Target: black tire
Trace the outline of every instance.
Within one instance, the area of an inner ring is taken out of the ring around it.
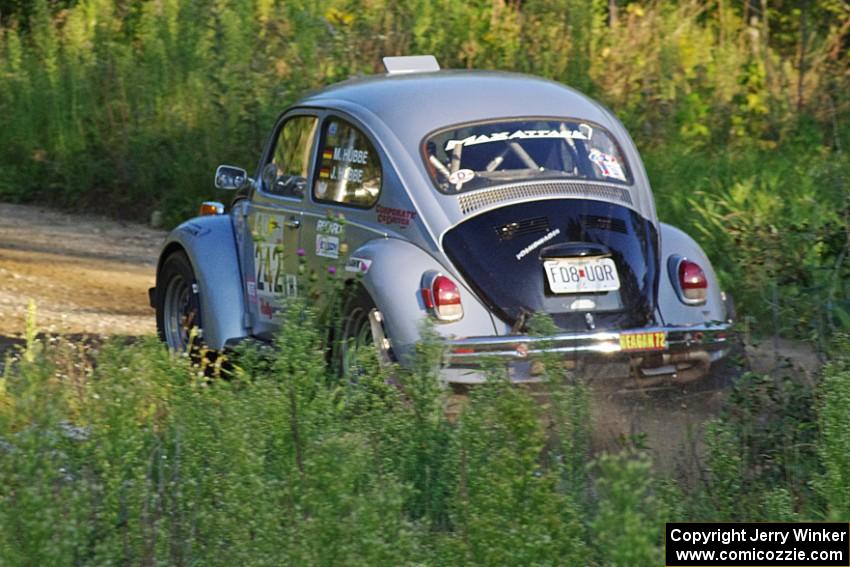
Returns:
[[[363,364],[363,348],[370,349],[374,343],[369,315],[376,309],[374,302],[364,290],[356,294],[345,304],[344,317],[340,331],[340,339],[337,345],[336,365],[340,376],[351,382],[358,382],[358,377],[366,371],[367,364]]]
[[[157,330],[160,338],[172,350],[178,352],[196,351],[202,343],[201,305],[197,281],[188,258],[184,252],[178,251],[168,256],[163,264],[157,279],[156,302],[156,314]],[[192,329],[196,329],[193,336]]]

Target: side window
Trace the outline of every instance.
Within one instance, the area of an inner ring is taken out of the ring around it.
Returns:
[[[314,198],[318,201],[331,202],[364,208],[372,207],[377,200],[381,189],[382,173],[379,157],[373,146],[365,135],[350,123],[335,117],[330,117],[324,123],[322,131],[320,160],[313,187]]]
[[[262,175],[263,187],[266,192],[277,195],[288,197],[303,198],[307,184],[307,180],[313,143],[318,127],[318,118],[311,116],[295,116],[285,122],[278,135],[271,161],[264,167]]]

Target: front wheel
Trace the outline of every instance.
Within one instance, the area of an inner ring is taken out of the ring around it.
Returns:
[[[175,252],[166,258],[157,281],[156,306],[156,314],[157,328],[160,339],[164,341],[170,349],[179,352],[186,352],[198,346],[200,341],[201,310],[198,286],[189,258],[182,252]]]

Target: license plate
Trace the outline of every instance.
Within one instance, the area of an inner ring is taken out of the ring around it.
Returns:
[[[639,351],[644,351],[663,350],[667,348],[666,335],[664,332],[644,332],[642,333],[636,333],[622,334],[620,337],[620,346],[622,351],[630,352]]]
[[[545,260],[543,264],[550,288],[554,294],[588,293],[614,291],[620,289],[620,283],[615,263],[611,258],[561,258]]]

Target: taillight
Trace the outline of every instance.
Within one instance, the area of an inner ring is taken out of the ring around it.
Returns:
[[[446,322],[460,320],[463,316],[463,310],[458,286],[447,276],[434,272],[428,272],[423,277],[421,292],[424,305],[437,320]]]
[[[685,258],[674,256],[670,258],[670,275],[676,288],[681,300],[685,303],[694,305],[704,304],[707,298],[708,281],[704,271],[699,264]]]

